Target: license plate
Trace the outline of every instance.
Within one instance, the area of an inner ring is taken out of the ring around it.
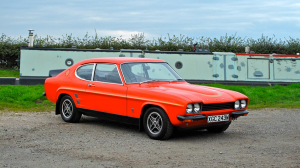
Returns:
[[[208,116],[208,121],[207,119],[208,123],[212,122],[216,122],[229,121],[229,114],[224,114],[226,115],[218,115],[212,116]]]

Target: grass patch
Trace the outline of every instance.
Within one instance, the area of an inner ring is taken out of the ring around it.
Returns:
[[[300,108],[300,83],[292,84],[288,86],[281,86],[277,85],[270,87],[271,86],[265,87],[237,86],[230,85],[214,84],[205,84],[205,86],[209,86],[232,90],[242,93],[248,96],[250,101],[249,108],[253,109],[262,108]],[[44,85],[27,86],[1,85],[0,86],[0,111],[31,111],[35,112],[54,111],[56,106],[48,100],[42,94],[44,91]]]
[[[0,110],[19,111],[53,111],[55,108],[55,104],[54,104],[45,98],[47,97],[41,96],[44,91],[44,86],[42,85],[30,86],[24,86],[4,85],[0,85]]]
[[[20,74],[19,70],[5,69],[0,69],[0,77],[19,77],[20,75]]]
[[[239,92],[249,97],[249,108],[255,109],[260,108],[274,108],[272,107],[279,108],[300,108],[300,83],[295,83],[297,84],[293,84],[286,86],[281,86],[279,85],[263,87],[257,86],[256,87],[250,86],[235,86],[231,85],[213,84],[205,84],[205,86],[209,86],[227,89]]]

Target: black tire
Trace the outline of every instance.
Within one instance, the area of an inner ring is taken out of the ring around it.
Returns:
[[[60,113],[62,118],[65,122],[75,123],[79,121],[82,115],[77,109],[73,100],[69,95],[65,95],[61,100],[59,106]]]
[[[213,133],[221,133],[225,131],[226,129],[227,131],[227,129],[231,123],[230,121],[229,123],[227,123],[223,125],[218,126],[214,126],[207,128],[207,131]]]
[[[156,107],[152,107],[148,109],[147,110],[143,118],[143,125],[144,129],[148,136],[152,139],[160,140],[163,139],[167,139],[172,135],[174,126],[171,123],[165,111],[160,108]]]

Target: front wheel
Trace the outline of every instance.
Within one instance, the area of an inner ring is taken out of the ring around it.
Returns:
[[[230,121],[229,123],[223,124],[225,125],[218,126],[214,126],[207,128],[208,133],[209,132],[216,133],[221,133],[225,131],[226,129],[227,131],[227,129],[231,123]]]
[[[60,112],[62,119],[66,122],[70,122],[75,123],[79,121],[82,115],[77,109],[73,100],[69,95],[67,95],[63,97],[60,102]]]
[[[147,134],[150,138],[159,140],[160,139],[167,139],[172,135],[173,131],[173,126],[170,121],[165,111],[160,108],[156,107],[150,107],[145,113],[143,120],[143,125],[145,130]]]

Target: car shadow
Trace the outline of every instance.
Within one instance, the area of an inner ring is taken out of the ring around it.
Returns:
[[[179,129],[175,128],[173,133],[170,139],[168,139],[169,141],[186,140],[196,140],[194,139],[201,140],[207,140],[216,138],[220,137],[225,138],[234,139],[235,136],[233,136],[232,132],[215,133],[213,133],[206,131],[206,129],[197,130],[193,129],[194,130],[184,129]],[[108,129],[112,129],[115,131],[130,132],[144,137],[146,135],[145,131],[139,131],[139,127],[134,125],[126,124],[120,122],[107,120],[95,117],[84,116],[80,119],[79,124],[84,124],[86,125],[104,127]]]
[[[96,125],[108,127],[112,129],[120,130],[119,129],[121,128],[123,130],[134,131],[138,131],[139,129],[139,127],[134,125],[127,124],[115,121],[107,120],[95,117],[94,117],[85,116],[81,118],[79,122],[80,123],[88,125]]]

